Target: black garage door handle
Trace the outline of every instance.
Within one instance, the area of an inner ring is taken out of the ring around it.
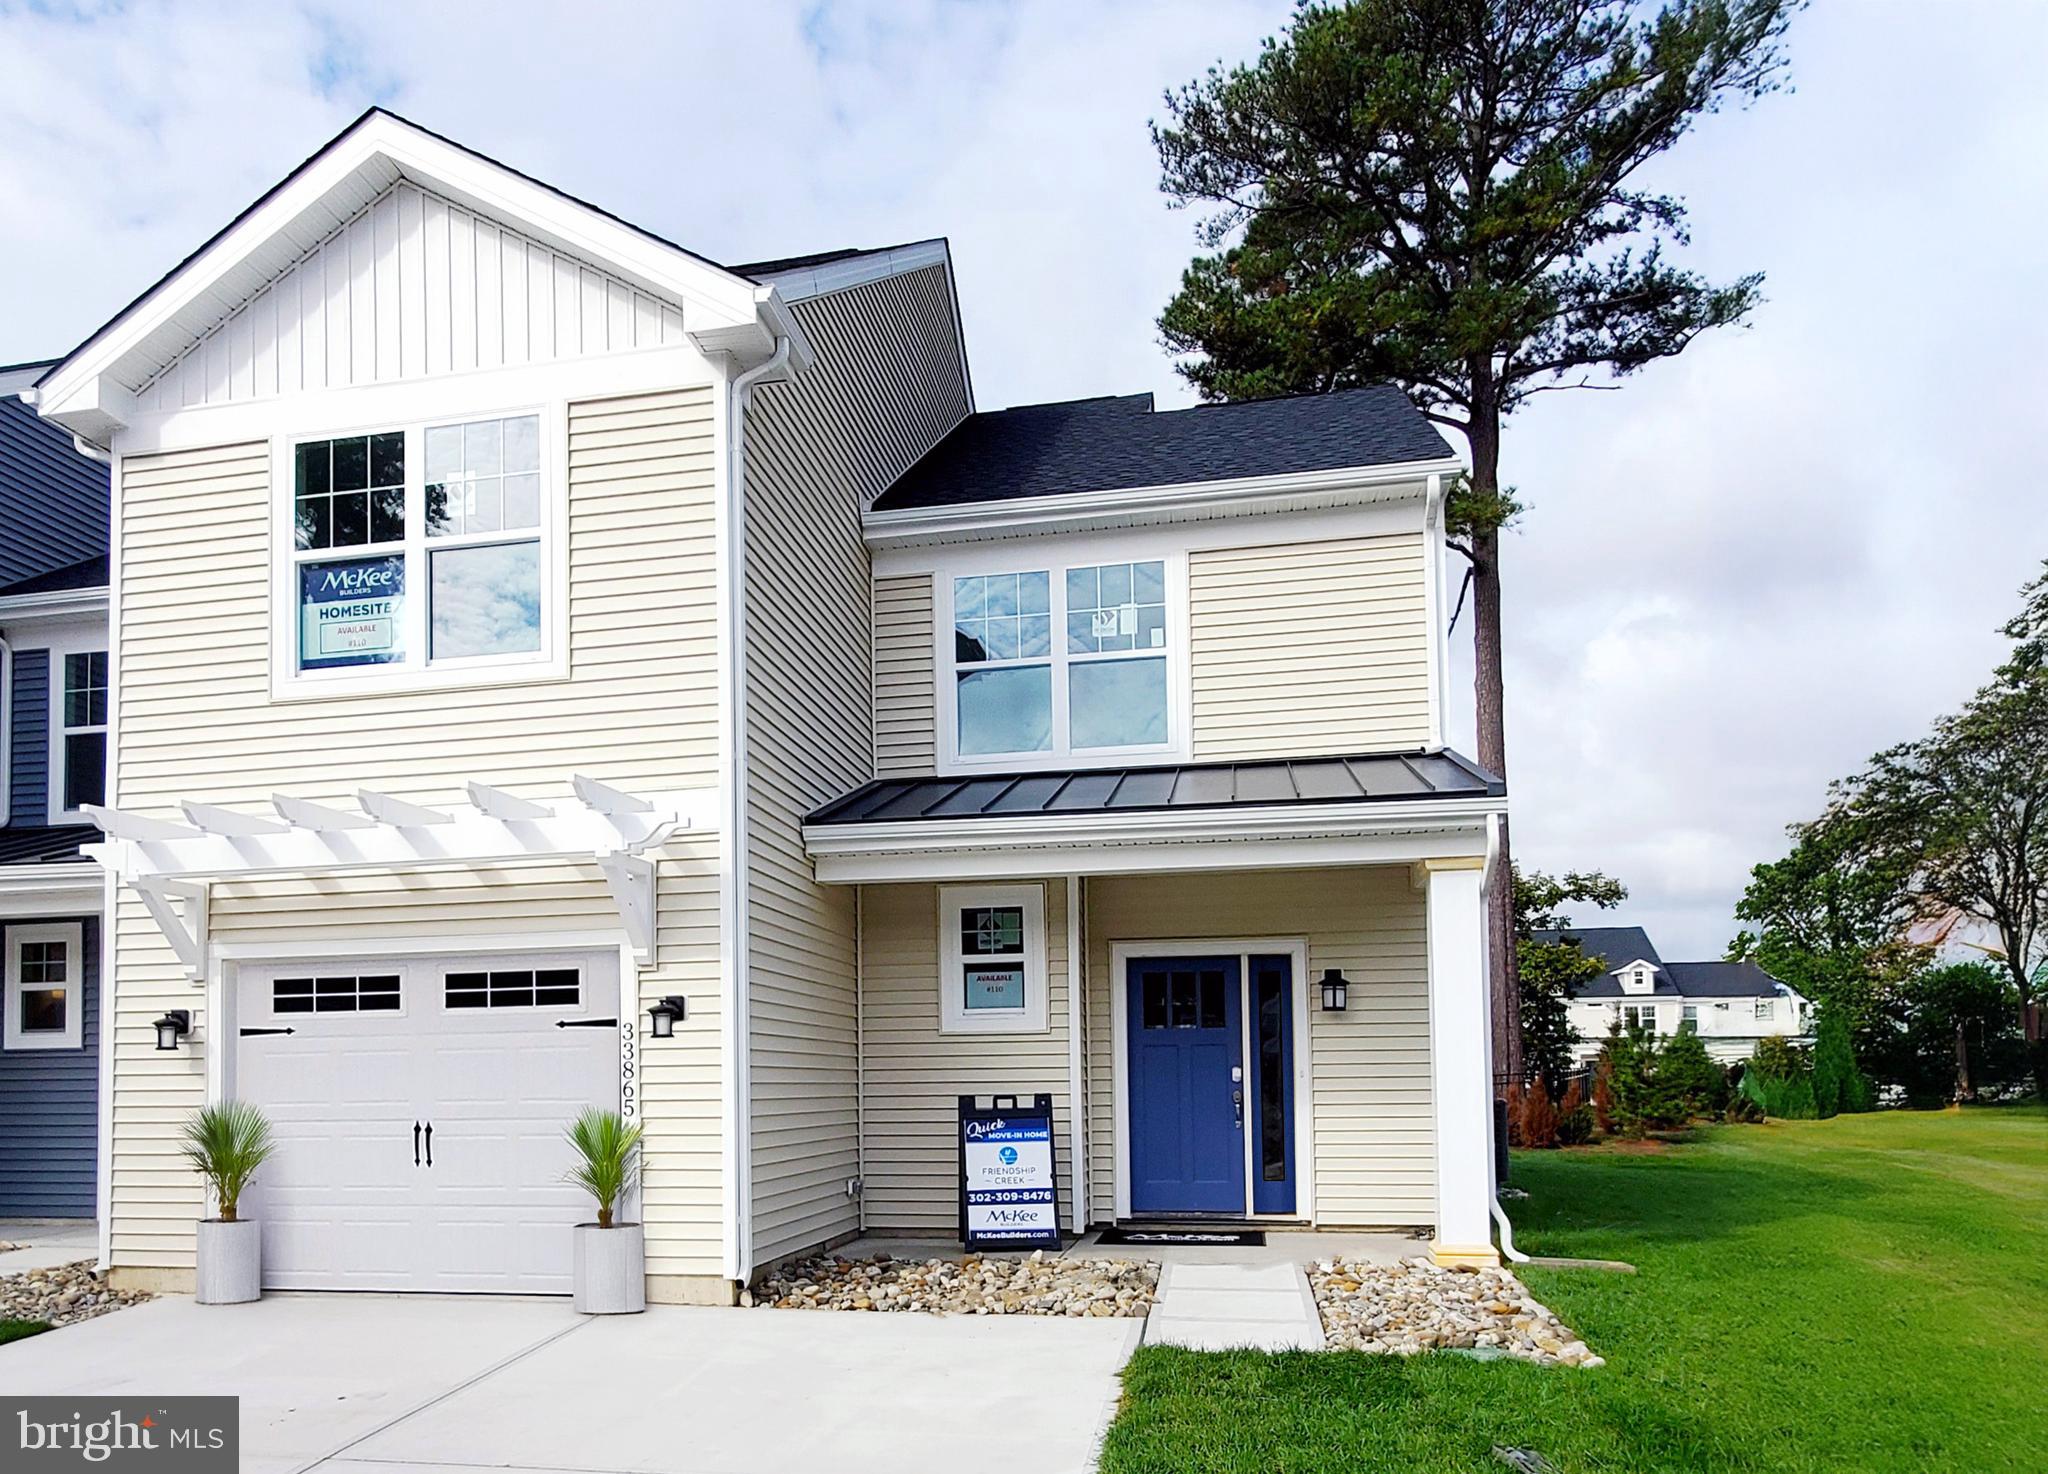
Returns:
[[[433,1129],[432,1122],[427,1122],[425,1129],[425,1144],[426,1150],[425,1163],[428,1168],[433,1167],[432,1145]]]
[[[419,1167],[420,1163],[421,1125],[416,1120],[414,1128],[414,1142],[415,1166]]]
[[[557,1020],[555,1026],[559,1028],[579,1027],[593,1027],[614,1028],[618,1026],[619,1022],[618,1018],[594,1018],[579,1020]]]

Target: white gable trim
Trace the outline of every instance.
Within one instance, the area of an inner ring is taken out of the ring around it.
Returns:
[[[134,392],[322,240],[402,179],[469,210],[506,224],[554,251],[601,267],[637,291],[681,309],[688,333],[704,351],[731,353],[744,362],[768,357],[778,334],[792,337],[796,364],[808,363],[808,348],[779,295],[381,110],[370,111],[70,355],[43,379],[33,393],[42,413],[99,445],[140,414]]]

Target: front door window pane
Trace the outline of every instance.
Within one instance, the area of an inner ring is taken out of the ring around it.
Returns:
[[[957,677],[957,706],[960,753],[966,754],[996,754],[1047,751],[1051,746],[1051,667],[1041,665],[992,667],[960,672]]]
[[[1079,661],[1070,668],[1070,740],[1073,748],[1082,749],[1163,744],[1167,739],[1167,673],[1164,659]]]
[[[541,648],[541,577],[538,541],[436,549],[431,555],[431,659],[535,652]]]

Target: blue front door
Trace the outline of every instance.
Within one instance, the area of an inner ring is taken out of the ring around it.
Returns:
[[[1244,1082],[1239,958],[1136,959],[1128,964],[1129,1104],[1132,1214],[1244,1213]]]

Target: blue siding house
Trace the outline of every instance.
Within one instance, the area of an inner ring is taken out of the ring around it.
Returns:
[[[107,660],[107,471],[12,396],[44,366],[0,367],[0,1219],[93,1217],[97,1209],[102,874],[79,850],[99,837],[81,806],[102,801],[110,694]]]

